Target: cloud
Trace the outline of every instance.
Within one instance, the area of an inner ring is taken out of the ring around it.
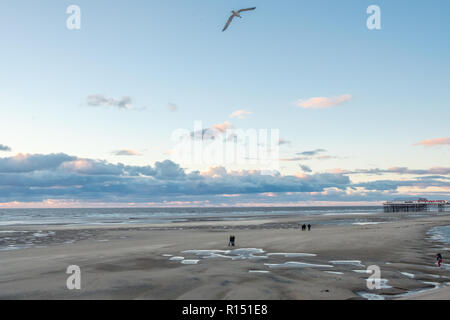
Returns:
[[[372,169],[360,169],[352,171],[347,171],[345,170],[339,171],[346,174],[370,174],[377,175],[388,174],[411,175],[450,175],[450,167],[435,167],[428,169],[410,169],[406,167],[391,167],[393,168],[383,169],[378,168]]]
[[[95,94],[93,95],[89,95],[87,98],[87,105],[92,106],[99,107],[97,106],[115,107],[120,109],[124,109],[129,110],[133,108],[132,102],[132,98],[127,96],[123,97],[120,99],[109,98],[103,95],[99,94]]]
[[[0,203],[19,202],[44,202],[48,200],[64,203],[77,203],[96,202],[106,204],[110,203],[161,204],[202,204],[215,205],[237,203],[243,204],[257,201],[268,204],[277,202],[296,203],[300,201],[383,201],[406,194],[411,190],[416,195],[439,197],[447,197],[450,193],[450,168],[412,169],[398,167],[384,170],[360,170],[360,172],[379,172],[408,174],[413,173],[422,175],[418,178],[391,180],[385,179],[354,183],[349,178],[350,171],[338,170],[332,172],[310,174],[310,167],[300,165],[304,173],[293,175],[283,175],[277,172],[271,175],[266,175],[257,170],[242,170],[234,171],[221,167],[214,167],[204,172],[193,171],[189,172],[173,161],[168,160],[145,166],[133,166],[61,154],[37,154],[0,158]]]
[[[113,151],[112,154],[116,156],[141,156],[142,154],[138,152],[137,151],[124,149],[125,150],[121,150]]]
[[[301,161],[322,160],[320,161],[336,159],[341,159],[341,158],[337,156],[323,155],[317,155],[315,156],[303,156],[287,158],[281,158],[280,161],[290,162]]]
[[[178,106],[176,104],[170,103],[169,102],[168,107],[169,111],[172,112],[176,112],[178,110]]]
[[[300,100],[297,102],[297,106],[298,106],[305,109],[317,109],[328,108],[340,105],[352,99],[352,95],[346,94],[335,97],[315,97],[305,100]]]
[[[414,144],[414,146],[415,146],[434,147],[435,146],[450,146],[450,138],[446,137],[448,138],[436,138],[438,139],[425,140],[421,142]]]
[[[7,158],[0,158],[0,173],[12,173],[29,172],[47,170],[52,170],[60,166],[62,163],[75,160],[77,158],[62,154],[56,154],[42,155],[36,154],[32,155],[24,154],[19,154],[15,156]]]
[[[450,182],[439,179],[418,179],[420,180],[413,179],[408,180],[383,180],[373,181],[356,184],[353,186],[358,187],[362,187],[367,190],[386,191],[393,191],[397,190],[402,187],[415,188],[419,188],[424,189],[432,187],[437,187],[449,190],[450,186]],[[450,192],[447,191],[447,197]]]
[[[123,173],[124,167],[122,164],[115,165],[109,163],[105,161],[94,160],[90,159],[84,159],[76,158],[73,160],[64,162],[58,166],[57,170],[65,173],[85,175],[94,176],[105,176],[110,175],[119,176]]]
[[[8,146],[1,144],[0,145],[0,151],[10,152],[11,150],[12,149]]]
[[[180,198],[192,196],[201,196],[208,197],[226,194],[250,194],[288,192],[319,192],[329,187],[344,189],[350,184],[349,178],[343,175],[336,175],[327,173],[310,175],[300,178],[293,176],[282,176],[281,174],[265,175],[260,171],[254,170],[229,171],[222,167],[218,167],[202,173],[196,171],[188,172],[178,164],[169,160],[158,162],[153,166],[127,166],[123,164],[114,164],[104,161],[80,158],[62,154],[52,154],[48,155],[23,155],[19,157],[0,158],[0,202],[22,201],[20,202],[41,201],[48,199],[85,201],[118,202],[130,202],[159,201],[164,198],[174,202]]]
[[[290,158],[280,158],[280,161],[288,162],[303,161],[308,161],[313,159],[309,157],[292,157]]]
[[[213,130],[216,130],[222,133],[223,133],[227,132],[225,131],[234,127],[227,121],[222,124],[217,124],[213,126]]]
[[[327,150],[323,149],[318,149],[310,151],[306,151],[299,153],[297,153],[297,155],[302,156],[315,156],[321,153],[327,152]]]
[[[303,165],[299,165],[303,172],[310,173],[312,172],[312,170],[309,166]]]
[[[245,119],[247,115],[251,115],[253,113],[245,110],[238,110],[234,112],[230,115],[230,118],[232,118]]]
[[[221,124],[216,124],[211,127],[213,128],[209,128],[197,131],[191,132],[190,136],[192,139],[199,140],[214,140],[220,137],[221,136],[225,136],[226,131],[235,128],[227,121]]]
[[[319,155],[315,157],[315,159],[322,160],[340,159],[340,157],[327,155]]]
[[[280,138],[279,140],[279,144],[280,146],[285,145],[291,144],[291,141],[285,140],[287,139]]]
[[[279,160],[281,161],[292,162],[297,161],[301,161],[322,160],[341,159],[340,157],[327,155],[322,154],[328,151],[324,149],[315,149],[317,150],[305,151],[297,153],[296,152],[296,157],[287,158],[283,158]]]

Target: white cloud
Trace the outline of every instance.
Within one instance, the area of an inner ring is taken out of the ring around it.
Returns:
[[[297,102],[297,106],[298,106],[305,109],[320,109],[333,107],[344,103],[351,100],[352,99],[352,95],[348,94],[344,94],[336,97],[315,97],[305,100],[300,100]]]
[[[120,99],[109,98],[101,94],[92,94],[94,95],[89,95],[87,98],[87,104],[90,106],[97,106],[116,107],[116,108],[129,110],[133,108],[132,102],[132,98],[127,96],[125,96]]]
[[[230,115],[230,118],[232,118],[245,119],[246,117],[247,116],[252,114],[253,113],[245,110],[238,110],[234,112]]]

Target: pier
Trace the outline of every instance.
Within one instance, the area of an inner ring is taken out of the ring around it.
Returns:
[[[383,204],[385,212],[412,212],[427,211],[436,210],[441,212],[446,211],[450,208],[450,202],[445,200],[435,200],[420,199],[416,200],[406,200],[388,201]]]

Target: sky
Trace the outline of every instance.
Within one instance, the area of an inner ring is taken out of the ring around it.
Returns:
[[[133,1],[79,0],[5,0],[0,3],[0,120],[0,207],[105,206],[194,206],[378,204],[386,200],[415,197],[450,200],[450,89],[449,1],[445,0],[424,1],[346,0],[299,1],[295,0],[137,0]],[[245,150],[265,150],[270,152],[270,164],[261,160],[261,154],[248,154],[238,159],[208,158],[208,150],[220,150],[227,143]],[[374,4],[380,8],[381,29],[369,30],[367,8]],[[69,30],[67,8],[73,4],[80,8],[80,29]],[[221,31],[232,11],[250,7],[257,7],[235,19],[226,31]],[[235,134],[233,130],[254,133],[267,132],[256,141]]]

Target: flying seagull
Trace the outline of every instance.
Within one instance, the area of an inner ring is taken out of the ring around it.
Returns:
[[[256,7],[251,8],[243,9],[242,9],[236,12],[233,9],[232,14],[229,18],[222,32],[226,30],[229,26],[234,18],[237,17],[242,18],[240,14],[241,12],[248,11],[252,11],[256,9]]]

